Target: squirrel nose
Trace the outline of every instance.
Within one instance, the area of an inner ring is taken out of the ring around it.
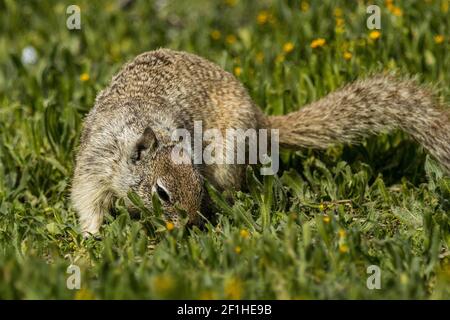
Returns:
[[[199,223],[200,219],[200,215],[198,214],[199,210],[199,208],[195,207],[193,209],[192,207],[188,213],[189,217],[188,224],[192,225],[196,225]]]

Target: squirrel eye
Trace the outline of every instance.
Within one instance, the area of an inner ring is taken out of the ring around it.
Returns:
[[[158,183],[156,183],[155,190],[157,194],[161,201],[168,203],[170,203],[170,196],[167,190]]]

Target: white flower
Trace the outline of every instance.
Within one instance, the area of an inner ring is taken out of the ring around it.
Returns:
[[[32,46],[26,46],[22,51],[21,60],[23,64],[27,65],[31,65],[36,63],[38,58],[36,49]]]

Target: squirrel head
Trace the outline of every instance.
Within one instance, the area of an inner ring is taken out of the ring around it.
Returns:
[[[138,194],[147,206],[151,206],[153,194],[156,194],[159,198],[166,218],[176,225],[180,222],[180,210],[184,211],[188,214],[190,224],[194,224],[198,222],[198,211],[200,210],[202,199],[203,183],[202,178],[197,170],[190,161],[187,163],[179,163],[173,159],[173,152],[174,145],[164,143],[158,139],[151,127],[147,127],[141,136],[136,142],[133,147],[131,155],[131,159],[132,170],[138,178],[138,184],[132,187],[132,190]]]

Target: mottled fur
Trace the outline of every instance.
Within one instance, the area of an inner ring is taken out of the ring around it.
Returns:
[[[304,107],[299,111],[283,116],[265,116],[252,101],[243,86],[233,76],[216,65],[200,57],[182,52],[162,49],[141,54],[123,67],[108,87],[99,94],[94,107],[86,118],[81,139],[73,182],[72,199],[80,218],[82,229],[87,233],[97,233],[104,216],[111,206],[113,199],[126,196],[129,190],[136,191],[147,204],[151,204],[151,193],[159,187],[170,193],[171,201],[163,205],[169,218],[176,221],[175,203],[189,213],[192,222],[196,222],[197,212],[200,208],[202,193],[202,176],[220,189],[239,189],[243,182],[244,165],[177,165],[172,162],[170,155],[173,145],[169,136],[174,129],[185,128],[193,134],[194,121],[202,121],[204,130],[216,128],[223,132],[228,128],[272,128],[280,130],[280,145],[289,148],[323,148],[336,143],[353,143],[370,134],[396,128],[402,128],[425,147],[450,172],[450,121],[448,113],[440,108],[430,93],[408,80],[400,80],[391,76],[377,76],[348,85],[318,101]],[[144,132],[149,126],[156,137],[155,145],[144,150],[138,161],[133,160]]]
[[[395,129],[402,129],[410,135],[425,148],[450,172],[450,117],[448,112],[426,88],[417,85],[415,81],[410,79],[400,79],[391,75],[377,75],[368,79],[360,80],[348,85],[337,91],[329,94],[325,97],[304,107],[299,111],[283,116],[269,117],[270,126],[280,129],[280,145],[289,148],[309,147],[314,148],[324,148],[337,143],[356,143],[366,136]]]

